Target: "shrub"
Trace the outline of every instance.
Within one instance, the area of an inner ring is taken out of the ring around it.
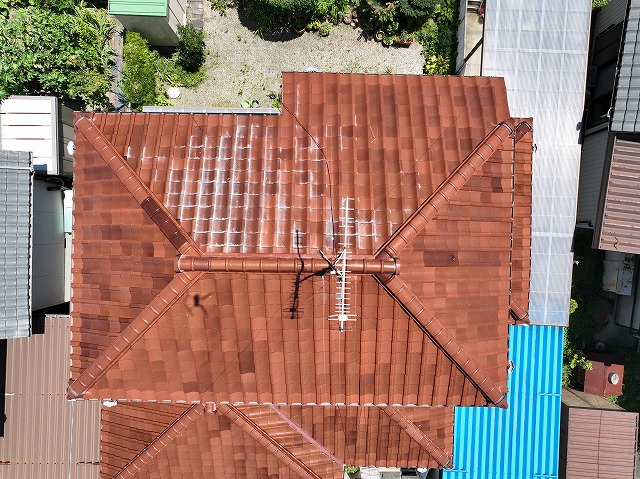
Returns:
[[[124,65],[122,85],[123,92],[127,100],[135,110],[139,111],[143,105],[154,105],[159,95],[159,91],[156,79],[156,69],[157,53],[149,49],[147,41],[137,32],[127,32],[123,51],[124,55]]]
[[[327,37],[330,33],[332,29],[332,25],[328,22],[323,22],[320,26],[318,30],[318,34],[323,37]]]
[[[178,58],[175,53],[172,57],[159,57],[156,63],[156,70],[158,78],[162,83],[172,86],[179,87],[194,87],[201,83],[205,77],[205,71],[203,67],[194,72],[186,72],[178,63]]]
[[[204,32],[189,23],[186,26],[178,25],[178,29],[179,41],[177,46],[178,64],[187,72],[196,72],[204,62],[205,55]]]
[[[0,100],[12,94],[48,94],[71,100],[79,100],[89,105],[105,108],[109,103],[107,95],[111,84],[112,49],[108,46],[113,27],[104,11],[77,7],[70,13],[60,13],[35,7],[17,9],[9,19],[0,21]]]

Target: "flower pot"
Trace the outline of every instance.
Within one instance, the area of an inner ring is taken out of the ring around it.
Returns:
[[[249,100],[247,99],[243,99],[241,103],[241,107],[244,108],[250,108],[251,104]]]
[[[300,34],[305,32],[306,30],[306,20],[299,18],[298,19],[294,19],[292,26],[292,27],[295,32]]]
[[[251,102],[251,108],[257,108],[261,105],[260,104],[259,100],[255,99],[254,98]]]
[[[375,33],[374,37],[375,41],[380,42],[382,41],[384,37],[384,33],[381,31],[379,31]]]
[[[403,47],[409,47],[413,42],[413,38],[411,37],[401,37],[395,36],[393,40],[393,44],[396,46]]]

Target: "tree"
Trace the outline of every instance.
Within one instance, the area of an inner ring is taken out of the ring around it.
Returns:
[[[60,13],[36,7],[29,7],[17,10],[11,18],[0,20],[0,100],[14,94],[54,95],[64,99],[79,100],[89,105],[103,107],[109,104],[107,94],[111,85],[112,49],[108,46],[113,27],[104,11],[77,7],[70,13]]]

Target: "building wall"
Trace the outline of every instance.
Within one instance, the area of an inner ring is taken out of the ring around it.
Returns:
[[[577,214],[576,220],[578,225],[593,227],[596,223],[598,208],[598,201],[600,192],[608,135],[608,129],[605,127],[600,130],[585,137],[583,143],[581,159],[578,197]]]
[[[65,241],[62,191],[47,191],[47,187],[55,184],[34,180],[33,207],[33,250],[32,273],[32,310],[37,310],[65,302]]]
[[[186,25],[187,16],[186,13],[186,0],[169,0],[168,9],[168,16],[169,24],[174,31],[177,32],[177,25]]]
[[[170,26],[167,17],[138,16],[126,15],[116,15],[116,17],[123,25],[127,30],[137,32],[147,39],[150,44],[161,46],[173,46],[177,45],[178,39],[177,33]]]

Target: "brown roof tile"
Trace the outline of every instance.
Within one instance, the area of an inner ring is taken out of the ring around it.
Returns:
[[[524,320],[528,302],[531,164],[530,124],[510,121],[502,79],[476,78],[310,74],[291,73],[283,77],[283,111],[281,115],[80,114],[77,123],[74,277],[71,397],[141,400],[249,403],[408,406],[505,404],[509,304]],[[340,250],[341,199],[347,196],[355,201],[351,312],[358,316],[344,334],[331,327],[327,317],[336,311],[337,278],[320,270],[326,266],[317,249],[335,258]],[[407,417],[395,414],[403,440],[424,441]],[[317,273],[297,285],[295,279]],[[371,421],[393,421],[386,415]],[[388,457],[383,447],[375,457]]]
[[[342,464],[356,464],[382,467],[400,464],[409,466],[441,467],[449,463],[452,449],[453,408],[406,408],[295,406],[247,406],[207,405],[208,413],[204,413],[202,405],[186,406],[153,403],[123,403],[103,412],[102,451],[102,478],[150,477],[168,470],[180,471],[196,479],[202,477],[225,477],[225,473],[241,475],[257,471],[258,477],[280,478],[301,477],[342,478]],[[162,440],[178,426],[179,430],[169,442]],[[191,420],[184,420],[194,410]]]

